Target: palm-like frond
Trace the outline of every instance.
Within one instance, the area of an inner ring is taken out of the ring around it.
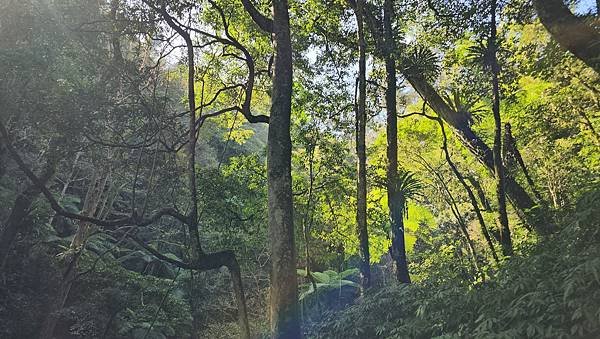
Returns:
[[[469,117],[469,122],[472,122],[474,120],[480,120],[481,118],[488,110],[485,105],[481,104],[477,99],[470,99],[465,95],[461,93],[458,89],[451,89],[451,90],[443,94],[442,93],[442,97],[447,104],[455,111],[460,114],[465,115]]]
[[[413,172],[402,170],[400,170],[396,181],[395,186],[397,192],[401,194],[404,200],[415,197],[421,191],[423,187],[421,181],[417,178],[415,176]]]
[[[467,48],[467,60],[476,65],[482,66],[483,68],[487,70],[491,69],[491,65],[493,60],[493,55],[492,50],[486,42],[478,42]]]
[[[437,55],[427,47],[419,45],[407,47],[401,59],[401,66],[404,72],[404,73],[412,75],[424,77],[425,79],[430,80],[434,79],[439,74],[440,68]]]

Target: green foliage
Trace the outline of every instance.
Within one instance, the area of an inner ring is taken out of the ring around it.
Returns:
[[[528,256],[515,258],[503,264],[500,270],[485,282],[474,285],[457,283],[456,279],[441,280],[437,277],[450,272],[438,271],[431,278],[409,286],[392,286],[374,291],[366,296],[363,301],[349,308],[341,314],[332,315],[313,329],[313,338],[435,338],[471,337],[476,338],[553,338],[596,337],[600,332],[600,320],[597,306],[600,301],[600,253],[598,224],[599,216],[596,205],[600,198],[600,190],[592,190],[580,199],[575,213],[564,221],[569,224],[559,233],[531,250]],[[444,253],[440,253],[440,258],[435,260],[443,260]]]
[[[402,53],[402,59],[400,63],[404,73],[416,76],[423,77],[427,80],[430,81],[434,79],[439,75],[440,69],[438,57],[433,51],[427,47],[422,45],[417,45],[411,46],[408,49]]]
[[[327,270],[322,272],[310,272],[311,278],[307,277],[306,270],[298,269],[297,272],[299,276],[306,278],[310,281],[301,286],[302,291],[299,297],[301,302],[305,301],[311,304],[311,299],[317,299],[321,297],[321,295],[325,294],[333,290],[348,286],[349,287],[358,288],[358,284],[356,282],[346,279],[350,276],[358,274],[358,269],[350,269],[340,272],[336,272],[331,270]],[[312,283],[311,279],[314,279],[314,284]]]

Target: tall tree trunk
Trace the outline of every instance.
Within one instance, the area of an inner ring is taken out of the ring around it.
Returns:
[[[190,196],[190,210],[186,222],[191,240],[191,261],[199,271],[203,271],[226,266],[232,277],[232,285],[238,307],[238,319],[242,339],[249,339],[251,335],[248,320],[247,310],[241,276],[240,268],[234,253],[229,251],[207,254],[203,251],[200,240],[198,213],[198,198],[196,180],[196,168],[197,120],[202,114],[204,87],[202,87],[200,110],[196,105],[195,80],[195,59],[194,46],[190,34],[175,22],[163,5],[159,10],[168,25],[178,33],[185,41],[188,62],[187,95],[189,112],[188,121],[187,169],[188,183],[188,188]],[[290,107],[291,105],[291,75],[290,77]],[[159,252],[149,250],[156,256]],[[288,136],[289,134],[289,112],[288,114]],[[291,197],[291,176],[290,178],[290,199]],[[290,48],[290,60],[291,58],[291,46]],[[165,260],[164,256],[158,256]],[[289,28],[288,30],[288,41],[289,39]],[[291,146],[290,148],[290,159],[291,157]]]
[[[251,335],[248,319],[247,309],[240,266],[234,254],[232,256],[227,267],[231,275],[232,281],[232,286],[237,305],[238,305],[238,324],[240,328],[241,332],[241,339],[250,339]]]
[[[533,3],[538,16],[541,22],[560,46],[568,50],[594,70],[600,74],[600,32],[573,14],[563,0],[534,0]]]
[[[452,127],[462,144],[473,153],[478,160],[495,176],[495,169],[493,152],[486,143],[477,136],[471,128],[468,122],[468,117],[464,114],[454,111],[442,98],[432,85],[430,84],[422,77],[409,74],[405,74],[408,81],[419,94],[438,115]],[[536,205],[535,201],[531,198],[527,191],[511,176],[505,176],[505,189],[509,199],[515,209],[526,222],[532,225],[539,234],[547,234],[552,231],[553,226],[547,215],[542,214],[536,210],[532,210]],[[524,211],[531,210],[530,215],[525,215]]]
[[[288,5],[287,0],[274,0],[272,4],[273,8],[273,28],[272,37],[275,49],[273,82],[272,87],[272,99],[268,137],[268,159],[267,168],[268,190],[268,218],[272,267],[271,268],[270,310],[271,320],[271,337],[275,339],[292,339],[301,338],[301,334],[298,299],[298,288],[296,268],[296,253],[294,239],[293,208],[291,170],[291,144],[290,129],[292,82],[292,49],[290,33]]]
[[[305,245],[305,266],[306,276],[312,285],[314,290],[317,291],[317,283],[311,272],[310,265],[311,267],[310,244],[310,231],[312,227],[313,217],[313,202],[312,204],[314,188],[314,157],[315,145],[311,143],[308,147],[309,165],[309,185],[308,196],[305,215],[303,219],[303,234]]]
[[[502,247],[502,251],[505,256],[510,256],[513,252],[511,235],[506,208],[505,178],[504,167],[502,160],[502,125],[500,113],[500,108],[499,67],[497,59],[496,22],[496,0],[491,0],[491,30],[489,40],[489,45],[492,55],[491,63],[492,77],[493,103],[492,109],[495,125],[493,154],[496,177],[496,188],[498,203],[498,222],[500,230],[500,240]]]
[[[403,222],[403,211],[404,207],[402,194],[397,189],[398,174],[397,135],[397,118],[396,95],[397,88],[396,79],[395,46],[393,32],[394,9],[392,0],[384,0],[384,17],[383,22],[386,45],[385,56],[386,78],[386,102],[387,124],[386,132],[387,136],[387,192],[390,217],[391,241],[390,254],[394,261],[396,278],[400,283],[411,283],[407,263],[405,243],[405,232]]]
[[[359,64],[358,81],[358,98],[356,106],[356,149],[358,161],[357,172],[357,212],[356,216],[357,226],[357,231],[359,242],[359,253],[361,261],[360,266],[360,282],[363,291],[370,287],[371,281],[369,242],[367,223],[367,190],[366,167],[366,60],[366,43],[364,33],[364,0],[357,0],[355,13],[357,21],[358,31]]]

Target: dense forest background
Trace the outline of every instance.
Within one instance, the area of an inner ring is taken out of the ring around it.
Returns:
[[[195,0],[1,0],[0,5],[0,338],[473,338],[599,338],[600,329],[600,2],[549,0]]]

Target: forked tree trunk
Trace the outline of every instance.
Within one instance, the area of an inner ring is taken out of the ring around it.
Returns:
[[[357,21],[358,31],[359,64],[358,83],[358,97],[356,105],[356,149],[358,161],[357,172],[357,212],[356,216],[357,226],[357,233],[359,241],[360,269],[360,280],[362,291],[370,287],[371,281],[369,244],[369,238],[367,224],[367,188],[366,165],[366,68],[366,43],[364,33],[364,0],[357,0],[355,12]]]
[[[196,105],[195,80],[195,57],[193,41],[189,33],[176,23],[167,11],[165,7],[161,7],[159,10],[168,25],[182,37],[186,44],[188,75],[187,79],[188,119],[187,170],[188,188],[190,196],[190,210],[185,223],[188,227],[188,231],[191,239],[191,260],[195,269],[202,271],[216,269],[226,265],[232,277],[232,285],[238,308],[238,321],[242,339],[250,339],[250,331],[246,304],[241,276],[240,268],[234,253],[230,251],[226,251],[209,254],[205,254],[202,248],[200,240],[198,213],[198,198],[196,180],[196,155],[197,133],[197,119],[202,116],[203,98],[204,92],[201,93],[200,110]],[[290,107],[291,111],[291,41],[290,43]],[[163,260],[167,258],[153,250],[149,251]],[[288,114],[288,137],[289,135],[289,112]],[[290,177],[290,199],[291,197],[291,175]],[[291,161],[291,149],[290,151],[290,163]],[[288,41],[289,39],[289,28],[288,30]]]
[[[292,49],[290,31],[288,5],[287,0],[273,0],[272,5],[273,13],[272,38],[275,50],[272,90],[272,98],[268,136],[268,159],[267,168],[268,190],[268,218],[270,241],[271,263],[270,315],[271,319],[271,337],[275,339],[294,339],[301,338],[301,331],[298,298],[298,286],[296,268],[296,252],[294,238],[292,187],[291,170],[291,146],[290,128],[292,84]]]

